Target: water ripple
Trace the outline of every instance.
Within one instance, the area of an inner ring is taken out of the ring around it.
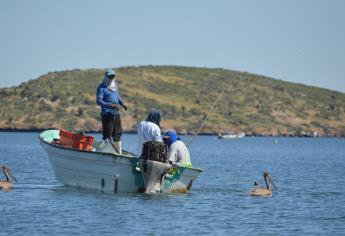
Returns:
[[[6,161],[18,181],[11,192],[0,192],[0,225],[4,226],[0,234],[11,235],[126,235],[158,235],[168,233],[174,235],[282,235],[343,235],[345,231],[345,187],[342,182],[345,166],[344,139],[329,139],[279,138],[278,145],[272,145],[272,138],[245,138],[234,142],[206,137],[198,137],[190,148],[193,164],[206,170],[193,185],[191,192],[187,194],[106,194],[100,192],[64,186],[57,182],[46,154],[37,142],[37,133],[0,133],[0,145],[1,161]],[[263,185],[263,170],[269,170],[278,187],[270,198],[253,198],[248,195],[256,179]],[[131,144],[136,142],[134,135],[124,135],[124,146],[133,150]]]

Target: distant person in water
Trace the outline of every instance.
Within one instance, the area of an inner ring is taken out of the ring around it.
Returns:
[[[177,134],[174,130],[169,130],[171,131],[166,132],[163,138],[164,142],[168,147],[168,159],[174,166],[174,164],[179,166],[190,167],[192,166],[190,156],[188,149],[185,144],[181,141]]]
[[[144,143],[150,141],[157,141],[162,142],[161,132],[160,125],[161,120],[161,116],[159,111],[155,109],[151,109],[146,120],[145,120],[141,122],[137,125],[138,141],[138,150],[137,154],[139,158],[140,157],[142,153],[142,148]]]
[[[119,94],[117,81],[115,79],[116,75],[115,71],[111,69],[107,69],[104,76],[103,81],[97,88],[97,103],[101,108],[101,113],[103,136],[103,140],[113,138],[114,144],[115,147],[120,154],[122,153],[121,137],[122,131],[121,116],[120,109],[121,107],[128,110]]]

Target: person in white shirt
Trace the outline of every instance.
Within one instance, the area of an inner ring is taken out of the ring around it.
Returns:
[[[161,116],[159,111],[155,109],[151,109],[148,115],[147,119],[141,122],[137,125],[138,141],[138,147],[137,156],[140,157],[142,153],[143,143],[150,141],[157,141],[162,142],[161,132],[160,127]]]
[[[168,147],[168,160],[174,165],[176,165],[186,167],[192,167],[190,156],[188,149],[185,144],[181,141],[174,130],[169,130],[171,131],[166,132],[163,138],[163,139],[165,143]]]

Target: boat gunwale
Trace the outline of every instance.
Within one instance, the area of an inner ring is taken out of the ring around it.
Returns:
[[[47,141],[42,137],[41,136],[42,133],[48,131],[53,131],[57,129],[52,129],[54,130],[46,130],[40,133],[39,137],[40,141],[54,148],[57,148],[71,151],[78,152],[94,154],[100,155],[104,155],[109,156],[113,158],[118,158],[118,157],[130,159],[130,160],[134,158],[139,160],[139,158],[134,155],[133,156],[125,155],[119,155],[111,153],[98,152],[96,151],[82,150],[71,148],[60,145],[54,144]],[[203,172],[203,170],[199,168],[191,167],[182,167],[182,168],[194,170],[201,172]]]
[[[41,142],[43,142],[48,145],[54,148],[62,149],[70,151],[86,153],[101,155],[104,155],[114,157],[121,157],[129,159],[135,158],[139,159],[135,156],[119,155],[111,153],[99,152],[95,151],[83,150],[66,147],[64,146],[51,143],[45,140],[40,136],[39,138]]]

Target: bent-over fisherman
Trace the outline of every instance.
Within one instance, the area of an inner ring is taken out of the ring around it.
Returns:
[[[160,125],[161,120],[161,116],[159,111],[153,108],[154,109],[151,109],[148,115],[147,119],[141,122],[137,125],[138,141],[138,149],[137,153],[138,157],[140,157],[142,153],[142,148],[144,143],[150,141],[157,141],[162,142],[161,132]]]
[[[163,138],[163,139],[165,143],[168,147],[168,160],[174,165],[176,165],[186,167],[192,167],[190,156],[188,149],[185,144],[181,141],[177,134],[174,130],[169,130],[171,131],[166,132]]]

